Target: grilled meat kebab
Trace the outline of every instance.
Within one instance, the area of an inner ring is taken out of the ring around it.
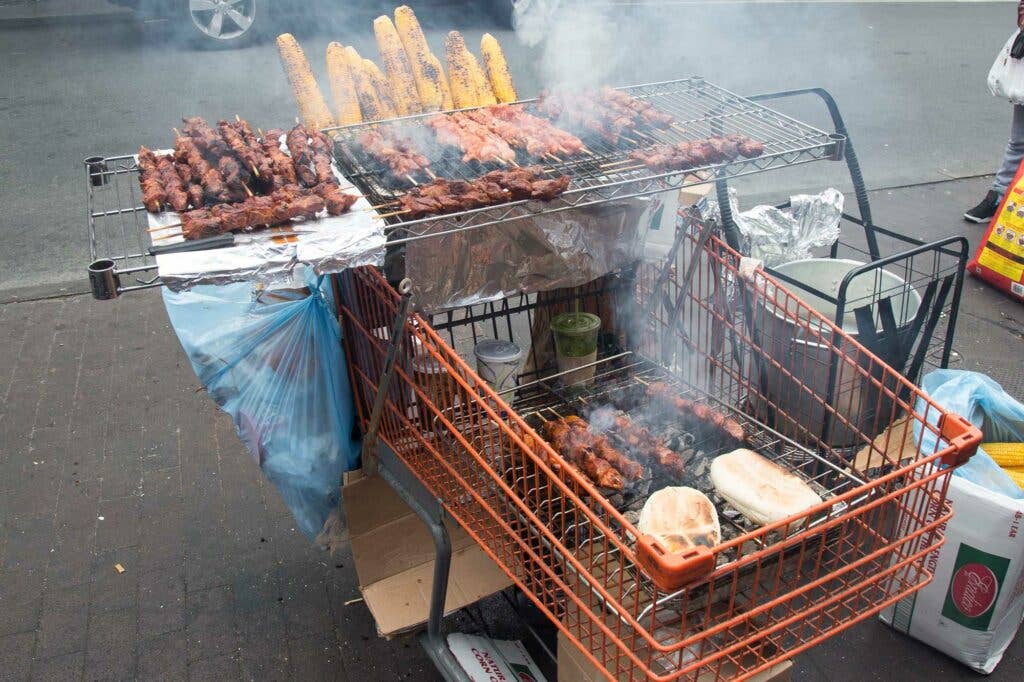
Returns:
[[[679,414],[684,420],[701,424],[714,430],[718,436],[733,441],[738,444],[743,442],[747,439],[747,435],[743,427],[739,422],[712,408],[707,405],[684,398],[678,394],[678,390],[663,382],[657,382],[649,385],[646,392],[652,401],[657,401],[668,406]]]

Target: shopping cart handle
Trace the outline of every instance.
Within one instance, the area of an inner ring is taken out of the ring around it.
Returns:
[[[701,546],[682,552],[670,553],[652,535],[643,535],[637,541],[637,556],[638,562],[659,589],[665,591],[674,591],[709,574],[714,570],[716,562],[715,556],[710,548]]]

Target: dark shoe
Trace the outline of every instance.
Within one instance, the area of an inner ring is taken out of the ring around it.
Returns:
[[[978,205],[964,213],[964,219],[974,223],[985,223],[990,221],[997,211],[1000,200],[1000,196],[994,191],[990,190],[982,201]]]

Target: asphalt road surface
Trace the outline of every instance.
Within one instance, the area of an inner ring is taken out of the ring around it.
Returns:
[[[896,186],[990,173],[999,160],[1009,122],[1009,105],[988,95],[984,81],[992,59],[1010,33],[1015,19],[1012,3],[872,4],[702,4],[654,3],[595,14],[594,10],[559,20],[549,43],[527,46],[468,2],[443,9],[414,2],[436,52],[448,28],[459,28],[474,45],[485,30],[496,34],[505,48],[521,95],[533,95],[542,85],[564,80],[625,84],[657,81],[697,74],[743,95],[815,85],[830,89],[842,108],[870,187]],[[83,287],[88,251],[83,157],[132,153],[141,143],[154,148],[171,144],[173,127],[183,115],[200,115],[214,120],[240,114],[261,127],[287,125],[296,114],[272,41],[231,51],[198,50],[172,38],[169,23],[143,23],[120,18],[81,24],[0,26],[0,268],[0,293],[31,286],[41,292]],[[280,29],[296,31],[320,75],[326,42],[337,39],[375,57],[371,17],[395,3],[380,6],[323,17],[293,16],[282,21]],[[739,185],[747,197],[846,184],[843,165],[825,163],[776,173]],[[805,99],[779,108],[824,128],[829,124],[820,103]],[[913,234],[915,225],[892,226]]]

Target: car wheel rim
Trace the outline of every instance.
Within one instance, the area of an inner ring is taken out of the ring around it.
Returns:
[[[256,8],[254,0],[189,0],[189,9],[192,22],[199,31],[208,37],[219,40],[228,40],[236,38],[247,32],[251,27],[255,17]]]

